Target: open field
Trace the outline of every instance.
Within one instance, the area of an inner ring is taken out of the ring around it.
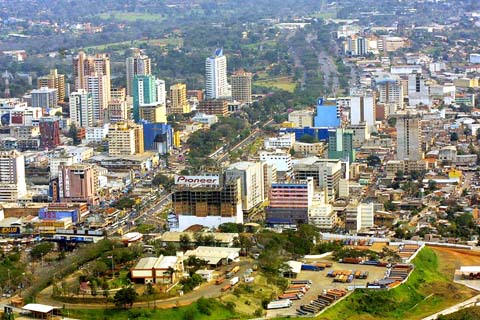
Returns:
[[[459,253],[449,258],[450,251],[445,252],[441,249],[427,247],[422,250],[413,261],[415,269],[406,283],[390,291],[358,290],[344,300],[322,314],[316,319],[328,320],[337,319],[341,320],[354,319],[370,320],[377,319],[395,319],[410,320],[419,319],[444,309],[474,296],[478,292],[452,282],[455,264],[449,266],[453,260],[465,261],[472,260],[467,253]]]
[[[147,22],[160,21],[166,19],[159,14],[154,14],[143,12],[128,12],[114,11],[100,14],[97,16],[105,20],[115,20],[129,22],[137,21],[138,20]]]
[[[289,92],[293,92],[295,90],[296,84],[296,83],[292,81],[292,77],[279,77],[277,78],[270,78],[260,79],[254,82],[254,85],[262,87],[273,88],[284,90]]]
[[[131,41],[127,41],[111,43],[104,44],[96,46],[85,47],[84,50],[102,51],[104,50],[115,51],[119,49],[125,49],[128,47],[137,47],[141,45],[146,44],[152,46],[156,46],[160,47],[169,45],[178,46],[182,47],[183,43],[183,38],[171,38],[163,39],[148,39]]]

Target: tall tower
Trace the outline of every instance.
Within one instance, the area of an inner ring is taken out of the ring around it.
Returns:
[[[37,81],[37,88],[39,89],[43,87],[47,87],[51,89],[57,89],[58,95],[58,101],[60,102],[64,102],[66,93],[65,88],[65,76],[62,74],[58,74],[57,69],[51,69],[49,75],[43,76],[38,78]]]
[[[132,96],[133,94],[133,83],[135,75],[151,75],[151,61],[149,57],[141,54],[140,50],[135,50],[134,55],[126,59],[126,69],[127,91],[127,95]]]
[[[156,103],[157,101],[157,92],[155,84],[155,77],[151,75],[137,75],[134,77],[133,88],[133,115],[135,122],[140,122],[140,116],[139,109],[140,105]]]
[[[406,159],[414,161],[422,160],[423,156],[422,152],[421,139],[420,116],[417,112],[403,112],[396,115],[397,120],[396,124],[397,136],[397,160],[404,160]]]
[[[107,76],[102,74],[95,73],[85,77],[85,84],[86,90],[90,93],[92,97],[93,113],[93,119],[95,123],[102,122],[104,118],[105,112],[108,106],[110,91],[108,84]]]
[[[232,92],[232,99],[247,104],[252,104],[252,88],[251,84],[252,78],[252,74],[248,73],[241,69],[231,76]]]
[[[90,127],[94,125],[94,116],[93,101],[92,94],[83,89],[79,89],[78,91],[71,93],[69,101],[70,117],[73,123],[80,127]]]
[[[106,76],[106,87],[108,88],[107,95],[107,101],[111,100],[110,99],[110,92],[111,88],[110,79],[110,58],[105,54],[97,54],[93,56],[88,56],[81,50],[78,55],[73,58],[73,65],[74,87],[75,92],[79,89],[88,89],[86,79],[87,76],[102,75]]]
[[[216,99],[230,97],[231,93],[230,87],[227,81],[227,63],[226,56],[223,55],[223,49],[217,49],[214,54],[206,59],[206,72],[205,76],[206,84],[206,99]]]
[[[14,202],[27,194],[27,191],[25,179],[25,163],[24,156],[20,153],[14,150],[12,151],[0,151],[0,201],[5,201]]]
[[[39,125],[40,129],[40,147],[43,149],[53,149],[59,145],[60,145],[60,130],[59,121],[60,120],[48,117],[45,117],[40,119]]]
[[[186,88],[186,84],[177,83],[179,84],[172,85],[170,88],[170,96],[171,104],[169,112],[169,114],[174,114],[189,113],[190,111],[190,106],[186,98],[186,94],[187,90]]]

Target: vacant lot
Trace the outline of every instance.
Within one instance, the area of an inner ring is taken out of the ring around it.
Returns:
[[[291,77],[280,77],[276,78],[271,78],[261,79],[254,82],[254,85],[262,87],[273,88],[284,90],[289,92],[293,92],[295,90],[296,84],[292,79]]]

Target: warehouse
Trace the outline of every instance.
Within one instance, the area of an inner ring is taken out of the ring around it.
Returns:
[[[165,256],[161,255],[160,257],[149,257],[140,259],[136,266],[131,271],[131,277],[133,281],[137,281],[142,280],[145,284],[149,283],[168,284],[174,283],[176,278],[176,273],[183,273],[184,270],[183,265],[183,261],[181,256]]]

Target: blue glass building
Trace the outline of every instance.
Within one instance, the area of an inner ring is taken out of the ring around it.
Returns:
[[[336,101],[328,101],[328,104],[325,104],[323,98],[319,98],[317,101],[316,114],[314,118],[314,127],[319,128],[325,127],[330,128],[335,128],[339,127],[341,123],[338,109]]]
[[[155,151],[163,155],[168,153],[172,150],[173,146],[173,129],[171,125],[162,123],[153,123],[143,122],[144,138],[144,146],[145,150]]]

